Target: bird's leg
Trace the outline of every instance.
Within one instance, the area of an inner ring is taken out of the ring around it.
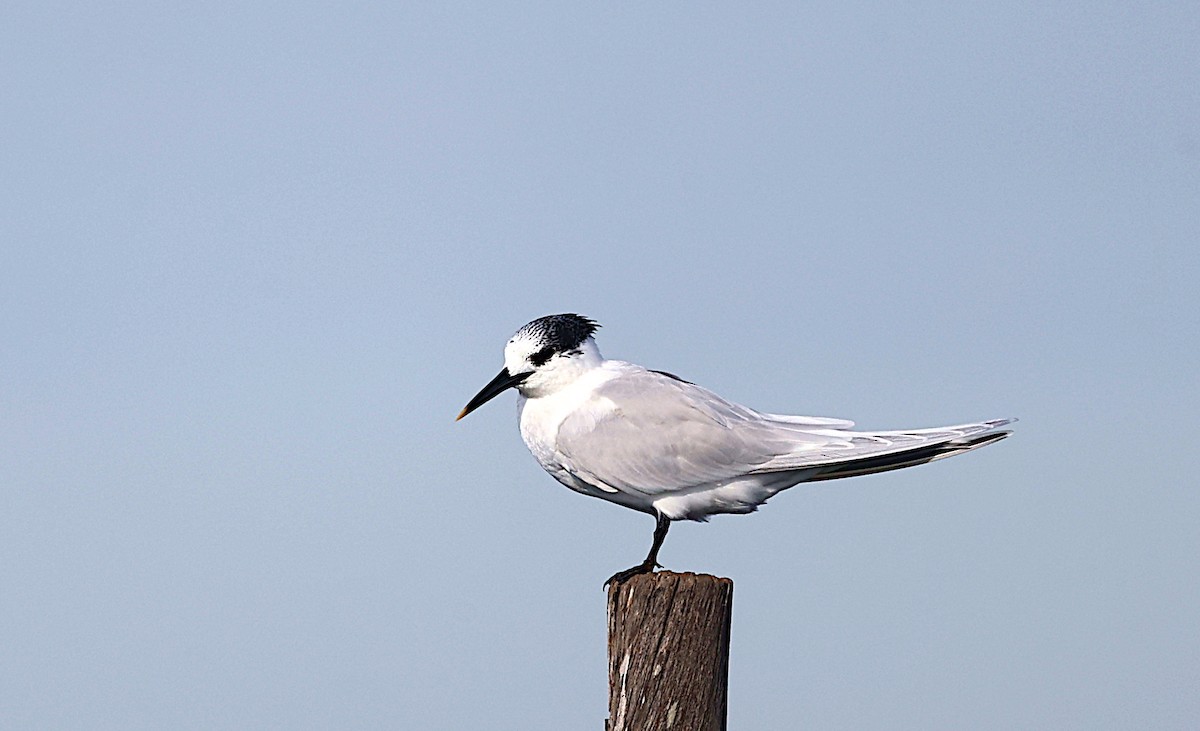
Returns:
[[[604,585],[606,587],[611,584],[620,584],[633,576],[645,573],[651,573],[657,567],[662,568],[657,562],[657,555],[670,527],[670,519],[660,513],[656,513],[656,526],[651,548],[646,558],[641,564],[616,573],[607,580]]]

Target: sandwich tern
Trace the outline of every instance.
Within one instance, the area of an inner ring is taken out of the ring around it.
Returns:
[[[505,345],[503,370],[462,409],[457,421],[509,388],[518,390],[519,428],[525,443],[542,468],[569,489],[653,515],[657,521],[650,550],[643,563],[613,575],[605,585],[652,571],[672,520],[706,521],[711,514],[752,512],[776,493],[800,483],[862,475],[917,465],[962,453],[998,441],[1011,432],[999,430],[1016,419],[1000,419],[938,428],[885,431],[852,431],[853,422],[841,419],[764,413],[726,400],[712,392],[669,373],[602,357],[593,337],[599,324],[575,313],[542,317],[523,326]]]

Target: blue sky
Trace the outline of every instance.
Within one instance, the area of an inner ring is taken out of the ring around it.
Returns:
[[[603,353],[671,371],[758,409],[853,418],[864,428],[917,427],[1020,416],[1015,437],[978,453],[912,470],[792,489],[755,514],[675,527],[660,557],[670,569],[714,572],[735,579],[730,728],[1192,728],[1200,714],[1199,464],[1190,429],[1200,408],[1196,377],[1200,258],[1200,12],[1191,3],[879,7],[868,5],[389,5],[16,3],[0,25],[0,166],[0,373],[0,726],[16,728],[597,728],[606,712],[603,578],[643,557],[653,524],[644,516],[570,493],[540,471],[519,440],[510,396],[455,424],[457,410],[499,369],[504,340],[535,316],[573,310],[598,319]]]

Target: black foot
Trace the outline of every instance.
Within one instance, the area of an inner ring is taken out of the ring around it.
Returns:
[[[643,562],[643,563],[625,570],[617,572],[604,582],[605,589],[610,585],[619,585],[636,575],[652,573],[655,568],[663,568],[659,564],[652,562]]]

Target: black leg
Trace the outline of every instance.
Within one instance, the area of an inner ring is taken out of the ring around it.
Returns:
[[[606,587],[610,584],[619,584],[638,574],[651,573],[657,567],[661,567],[657,562],[657,556],[669,529],[671,520],[656,512],[656,524],[652,546],[646,558],[641,564],[616,573],[607,580],[604,585]]]
[[[653,537],[652,546],[644,563],[648,565],[653,569],[655,567],[661,567],[657,562],[657,556],[668,532],[671,520],[660,514],[656,514],[656,525]]]

